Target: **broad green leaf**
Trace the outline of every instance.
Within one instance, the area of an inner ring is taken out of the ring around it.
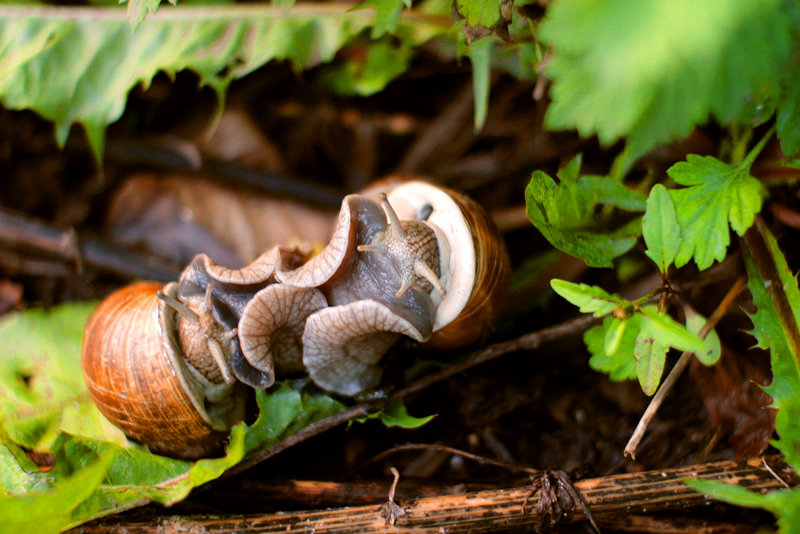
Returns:
[[[91,145],[98,157],[103,152],[105,127],[121,116],[130,89],[141,83],[147,86],[155,74],[161,71],[173,76],[180,70],[189,69],[197,73],[202,84],[215,89],[222,104],[228,84],[272,60],[288,60],[299,70],[330,61],[339,49],[373,22],[373,14],[366,11],[327,11],[324,17],[291,9],[286,15],[274,7],[249,4],[235,8],[209,7],[162,9],[133,32],[120,8],[108,8],[104,16],[95,16],[81,8],[72,8],[56,17],[51,8],[7,6],[0,7],[0,100],[7,109],[31,109],[55,123],[57,141],[63,145],[73,124],[83,124]],[[403,39],[413,46],[449,29],[425,18],[409,22],[401,22]]]
[[[680,228],[678,224],[673,203],[664,185],[656,184],[651,190],[647,203],[647,209],[642,222],[644,240],[647,246],[646,255],[657,264],[662,274],[666,274],[678,251],[680,244]]]
[[[585,284],[577,284],[563,280],[557,279],[551,280],[551,286],[555,292],[573,304],[579,307],[580,311],[584,313],[593,313],[596,318],[610,313],[618,307],[625,307],[628,303],[616,294],[610,294],[601,288],[596,286],[592,286]]]
[[[592,195],[596,200],[596,202],[604,205],[617,207],[627,211],[638,212],[645,211],[646,207],[646,198],[640,193],[609,177],[593,176],[582,176],[579,181],[581,187]]]
[[[669,345],[665,343],[655,334],[643,325],[639,332],[634,344],[634,358],[636,362],[636,366],[637,374],[641,388],[646,395],[650,396],[654,394],[658,388],[663,372],[667,352],[669,349]]]
[[[716,0],[700,3],[685,1],[662,2],[655,0],[631,2],[624,0],[576,0],[551,3],[541,27],[541,37],[552,47],[553,59],[546,73],[554,81],[550,93],[552,100],[545,119],[546,127],[556,129],[575,128],[584,136],[596,134],[602,144],[608,145],[624,137],[638,154],[655,144],[686,136],[694,125],[706,122],[711,113],[724,123],[735,118],[743,102],[763,85],[775,84],[786,65],[791,49],[790,23],[779,0]]]
[[[663,313],[659,313],[654,307],[649,306],[641,309],[642,319],[642,330],[646,330],[660,342],[667,346],[673,347],[682,351],[690,351],[696,353],[704,351],[705,347],[703,340],[698,336],[690,331],[684,326],[676,322],[667,315]]]
[[[776,515],[780,534],[788,534],[797,532],[797,528],[800,523],[800,489],[796,488],[775,491],[765,494],[758,493],[737,485],[714,480],[684,480],[686,484],[692,488],[716,499],[728,502],[738,506],[764,508]]]
[[[125,443],[125,437],[103,417],[90,400],[83,378],[80,361],[81,343],[85,322],[97,304],[66,304],[47,311],[36,309],[5,316],[0,322],[0,425],[16,442],[32,448],[47,447],[59,431]]]
[[[562,170],[561,183],[557,184],[550,176],[540,171],[534,172],[525,193],[527,214],[530,220],[548,241],[557,248],[584,261],[591,267],[611,267],[614,258],[627,252],[635,243],[640,227],[636,220],[623,227],[605,232],[599,231],[600,226],[593,218],[594,210],[602,194],[609,196],[616,202],[623,200],[618,195],[622,192],[618,189],[611,195],[610,188],[594,177],[587,179],[583,177],[573,181],[573,172],[570,167]],[[636,195],[632,195],[625,203],[629,203]],[[599,180],[611,180],[606,177]]]
[[[710,366],[716,364],[721,356],[721,343],[715,330],[713,328],[703,340],[705,350],[694,353],[697,358],[703,365]],[[706,322],[706,318],[699,314],[690,308],[686,308],[685,312],[686,316],[686,327],[689,332],[697,334]]]
[[[162,0],[128,0],[127,4],[127,12],[130,23],[133,29],[137,29],[146,17],[148,13],[156,13],[157,10]],[[177,0],[170,1],[173,5],[177,3]]]
[[[779,280],[763,278],[755,260],[746,247],[744,256],[748,277],[748,286],[758,311],[750,316],[754,326],[751,334],[756,338],[759,347],[770,351],[773,381],[763,389],[773,398],[772,407],[777,409],[775,424],[779,439],[772,444],[785,455],[786,462],[796,471],[800,471],[800,354],[794,354],[792,347],[797,346],[796,339],[798,335],[796,324],[800,324],[800,294],[797,283],[774,237],[764,228],[768,257],[760,260],[773,264]],[[773,301],[766,285],[782,290],[782,296],[788,304],[788,308]],[[784,311],[791,316],[781,318]],[[795,325],[787,330],[784,325]],[[795,342],[789,342],[794,335]]]
[[[634,357],[635,342],[640,330],[640,318],[637,313],[625,319],[625,325],[617,350],[611,355],[606,350],[606,340],[617,319],[612,317],[604,318],[603,323],[593,327],[584,333],[584,341],[591,355],[589,363],[594,370],[605,373],[614,381],[630,380],[637,377],[636,361]]]
[[[480,131],[483,127],[488,113],[488,109],[490,86],[490,65],[493,47],[493,43],[491,39],[483,39],[469,44],[467,51],[472,65],[472,73],[474,100],[474,131]]]
[[[480,25],[489,28],[500,22],[500,0],[454,0],[459,14],[465,18],[467,25],[475,27]]]
[[[701,156],[690,154],[685,162],[677,162],[666,172],[679,184],[687,187],[670,191],[676,210],[677,219],[681,229],[681,242],[675,260],[676,267],[682,267],[693,259],[700,270],[706,269],[715,261],[724,259],[730,239],[728,225],[741,235],[753,224],[755,214],[760,211],[765,191],[763,185],[749,174],[749,162],[735,166],[726,164],[710,156]]]

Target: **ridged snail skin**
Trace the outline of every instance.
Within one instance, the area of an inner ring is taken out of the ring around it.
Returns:
[[[230,427],[244,417],[245,391],[240,384],[214,384],[186,363],[178,343],[176,332],[177,313],[156,295],[161,288],[166,295],[174,296],[177,288],[175,283],[162,287],[159,283],[143,282],[124,287],[105,299],[91,317],[85,329],[82,351],[82,367],[90,395],[102,414],[133,440],[147,445],[152,452],[182,459],[191,459],[216,455],[221,452]]]

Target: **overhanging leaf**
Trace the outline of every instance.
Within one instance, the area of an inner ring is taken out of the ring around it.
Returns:
[[[59,15],[45,7],[1,6],[0,11],[0,100],[7,109],[32,109],[55,123],[57,141],[63,145],[73,124],[83,124],[95,154],[103,154],[105,127],[121,115],[130,89],[140,83],[147,85],[156,73],[162,71],[172,75],[185,68],[198,73],[201,83],[215,89],[222,103],[229,83],[272,60],[287,60],[301,69],[329,61],[344,44],[372,23],[372,14],[364,11],[327,12],[325,17],[295,10],[284,13],[276,7],[251,5],[237,8],[215,7],[179,8],[152,15],[134,32],[119,8],[69,9],[67,17],[62,10]],[[449,29],[424,19],[406,23],[402,38],[417,44]]]
[[[711,113],[724,122],[732,120],[740,110],[742,102],[762,85],[773,85],[778,80],[791,51],[790,23],[779,0],[716,0],[702,3],[616,0],[601,2],[578,0],[551,4],[541,27],[541,37],[552,46],[553,59],[546,72],[553,82],[550,94],[553,100],[546,114],[546,127],[557,129],[576,128],[584,136],[596,134],[604,145],[625,137],[638,155],[653,145],[687,135],[693,126],[705,122]]]
[[[654,394],[658,388],[663,371],[665,363],[666,356],[669,346],[658,338],[655,334],[643,327],[639,332],[634,345],[634,356],[636,363],[637,374],[641,388],[646,395],[650,396]]]

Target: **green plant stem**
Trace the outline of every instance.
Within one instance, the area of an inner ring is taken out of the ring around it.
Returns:
[[[634,460],[636,451],[642,439],[650,422],[674,385],[695,354],[687,351],[683,353],[664,381],[658,389],[652,399],[624,450],[624,454]],[[697,334],[703,340],[734,303],[737,296],[746,286],[747,278],[743,276],[736,280],[731,288]]]
[[[744,168],[749,170],[752,166],[755,160],[776,131],[776,127],[774,124],[764,135],[739,164],[739,168]]]

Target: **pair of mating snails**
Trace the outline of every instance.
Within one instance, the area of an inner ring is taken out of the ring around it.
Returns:
[[[276,246],[241,270],[226,269],[202,254],[197,256],[176,281],[163,286],[152,282],[135,283],[112,294],[100,305],[87,324],[82,349],[82,364],[89,391],[100,411],[129,437],[148,446],[155,453],[189,459],[218,454],[232,425],[244,419],[248,388],[268,388],[276,378],[306,371],[316,384],[331,392],[351,396],[377,385],[381,377],[380,359],[402,335],[437,348],[460,348],[485,337],[500,312],[509,287],[509,260],[502,238],[484,210],[464,195],[417,180],[381,186],[387,194],[364,193],[345,197],[328,246],[310,259],[297,247]]]

